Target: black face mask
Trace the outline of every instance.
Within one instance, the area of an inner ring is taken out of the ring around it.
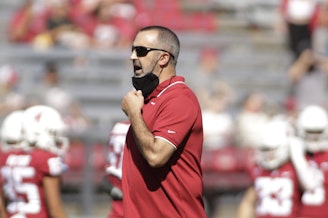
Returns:
[[[147,98],[158,85],[159,83],[159,79],[156,75],[152,73],[149,73],[142,77],[132,77],[132,83],[136,90],[141,90],[144,97],[145,98]]]

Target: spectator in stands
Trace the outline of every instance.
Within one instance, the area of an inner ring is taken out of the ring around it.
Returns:
[[[46,29],[36,37],[35,42],[35,46],[40,46],[49,47],[54,45],[58,45],[66,47],[71,48],[81,49],[89,47],[89,38],[87,34],[83,32],[81,28],[73,22],[73,20],[70,15],[71,6],[68,0],[56,0],[49,5],[50,10],[49,11],[49,15],[46,20]],[[43,44],[44,39],[47,39],[48,44]]]
[[[228,106],[232,103],[234,98],[234,94],[232,88],[220,78],[220,63],[218,50],[214,48],[205,48],[200,51],[199,56],[199,68],[190,76],[190,80],[187,81],[195,92],[200,102],[200,105],[205,109],[210,102],[209,98],[210,98],[211,93],[219,93],[222,97],[224,96],[227,106]]]
[[[322,0],[324,1],[320,1],[320,5],[318,14],[317,19],[315,23],[313,35],[313,47],[314,51],[323,55],[328,55],[328,1],[326,0]]]
[[[289,96],[290,100],[295,101],[297,111],[301,110],[306,106],[310,104],[317,104],[325,108],[328,108],[328,95],[327,91],[328,73],[328,58],[319,54],[308,48],[303,51],[298,59],[292,64],[288,70],[288,74],[290,83],[290,91]]]
[[[61,86],[61,80],[59,70],[56,62],[50,61],[44,64],[44,71],[42,76],[42,80],[39,86],[31,93],[32,97],[36,102],[50,106],[54,108],[60,112],[70,131],[76,133],[80,133],[86,130],[90,125],[90,123],[83,113],[79,103],[69,91],[65,89]]]
[[[41,33],[46,29],[46,19],[48,15],[48,10],[44,1],[24,0],[21,7],[15,12],[9,24],[9,38],[11,42],[18,43],[32,43],[36,36]]]
[[[258,132],[262,129],[264,124],[268,121],[269,117],[265,110],[266,102],[264,94],[257,92],[251,92],[243,99],[242,103],[241,108],[236,117],[235,124],[235,134],[236,144],[238,147],[249,148],[258,148],[260,140]]]
[[[312,0],[281,0],[281,12],[284,24],[286,26],[288,47],[293,56],[294,59],[297,59],[301,53],[304,46],[312,46],[312,35],[315,21],[318,14],[319,6],[316,1]]]
[[[11,112],[15,110],[17,110],[24,109],[29,103],[25,97],[23,93],[22,93],[17,89],[19,81],[19,76],[14,67],[8,64],[7,64],[0,66],[0,118],[3,118]]]
[[[99,2],[99,3],[93,12],[93,20],[91,20],[90,33],[93,40],[93,47],[100,49],[108,49],[114,47],[125,47],[130,46],[134,35],[136,30],[133,19],[136,13],[134,9],[132,4],[126,4],[120,3],[123,1],[114,1],[104,0]]]
[[[91,31],[92,33],[91,27],[92,27],[90,23],[92,20],[93,16],[92,14],[95,10],[101,0],[72,0],[71,3],[71,10],[70,14],[73,21],[89,35],[91,36]]]
[[[204,149],[218,149],[227,146],[233,145],[234,122],[231,114],[227,110],[227,105],[229,104],[229,100],[225,94],[225,89],[220,93],[219,88],[220,84],[218,84],[218,90],[208,96],[208,101],[206,105],[202,111],[203,122],[204,140]],[[226,87],[222,87],[223,89]]]
[[[231,138],[233,129],[233,123],[231,115],[227,112],[233,101],[234,95],[232,88],[228,84],[221,80],[219,72],[220,64],[218,50],[214,48],[210,48],[206,47],[199,51],[199,67],[191,76],[188,82],[196,94],[200,102],[202,109],[204,136],[204,148],[212,149],[219,148],[232,144]]]

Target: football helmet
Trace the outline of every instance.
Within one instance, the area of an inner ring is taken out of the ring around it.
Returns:
[[[317,105],[309,105],[302,110],[299,115],[297,122],[297,131],[298,135],[305,143],[305,149],[310,152],[314,153],[328,148],[327,132],[328,122],[328,116],[327,111],[323,108]]]
[[[7,151],[15,149],[20,149],[27,148],[27,145],[24,140],[23,130],[22,126],[23,120],[23,111],[19,110],[10,113],[6,116],[2,123],[0,135],[1,137],[1,144],[2,144],[1,148],[3,151]]]
[[[66,135],[67,127],[58,111],[51,107],[43,105],[37,105],[29,108],[24,111],[23,128],[25,134],[25,138],[28,143],[32,146],[47,150],[60,156],[64,155],[67,150],[69,145],[69,141]]]
[[[260,133],[260,142],[259,146],[256,150],[255,154],[256,162],[261,166],[269,170],[276,169],[284,163],[289,159],[289,137],[291,133],[291,128],[286,121],[279,120],[273,120],[264,125],[264,126]]]

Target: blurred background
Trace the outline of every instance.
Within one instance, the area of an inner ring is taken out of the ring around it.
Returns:
[[[317,94],[299,91],[297,85],[302,76],[292,74],[291,69],[301,56],[303,50],[310,49],[324,59],[327,51],[327,1],[266,0],[56,0],[0,0],[0,100],[0,119],[4,118],[10,111],[38,103],[42,103],[55,107],[62,113],[70,129],[71,146],[65,160],[69,167],[63,177],[62,192],[68,217],[107,217],[111,204],[110,198],[102,189],[101,181],[107,161],[107,150],[109,131],[116,122],[126,119],[120,107],[122,96],[131,88],[132,65],[129,60],[131,45],[134,35],[139,28],[148,25],[164,25],[176,31],[181,41],[181,52],[178,62],[177,74],[187,77],[186,81],[194,90],[199,98],[203,109],[205,138],[203,163],[206,206],[210,217],[230,218],[234,217],[241,195],[250,182],[245,168],[253,161],[252,154],[257,139],[254,133],[268,117],[278,115],[293,119],[303,104],[309,104]],[[324,100],[328,92],[325,89],[320,95]],[[328,80],[320,80],[326,86]]]

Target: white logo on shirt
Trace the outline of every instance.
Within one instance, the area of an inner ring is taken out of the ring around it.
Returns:
[[[170,134],[175,134],[176,132],[172,130],[168,130],[166,131]]]

